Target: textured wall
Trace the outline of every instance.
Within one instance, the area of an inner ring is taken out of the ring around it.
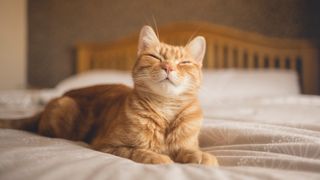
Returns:
[[[26,53],[27,34],[26,32],[27,28],[26,25],[27,21],[26,8],[26,0],[0,0],[0,89],[9,89],[24,88],[26,83],[26,60],[27,62]]]
[[[77,42],[90,41],[110,41],[139,30],[145,23],[152,24],[152,16],[154,16],[158,25],[161,25],[176,21],[192,21],[197,20],[210,22],[223,25],[236,27],[244,30],[253,31],[268,35],[279,37],[296,37],[315,38],[319,37],[319,3],[314,0],[205,0],[198,1],[192,0],[167,0],[157,1],[141,0],[137,1],[129,0],[89,0],[47,0],[43,1],[35,0],[29,0],[28,9],[29,31],[28,74],[28,82],[34,86],[40,86],[51,87],[61,80],[70,75],[74,72],[74,47]]]

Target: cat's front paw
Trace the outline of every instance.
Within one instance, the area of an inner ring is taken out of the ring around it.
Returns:
[[[215,156],[212,155],[208,153],[200,151],[184,151],[179,153],[176,159],[177,162],[186,163],[200,164],[212,166],[218,166],[218,162]]]
[[[170,164],[174,163],[170,158],[170,157],[165,155],[157,154],[158,155],[154,155],[144,156],[142,160],[139,162],[143,163],[150,164]]]

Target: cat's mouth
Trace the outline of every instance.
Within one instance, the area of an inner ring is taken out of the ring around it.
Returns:
[[[169,83],[173,85],[173,86],[177,86],[176,85],[172,80],[169,79],[171,78],[167,77],[166,78],[160,81],[160,83]]]

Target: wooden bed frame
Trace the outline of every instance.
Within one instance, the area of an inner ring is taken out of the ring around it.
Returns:
[[[178,23],[159,28],[160,40],[170,44],[181,45],[185,45],[192,35],[201,35],[205,37],[207,42],[207,49],[204,61],[204,68],[211,69],[236,68],[237,69],[255,69],[259,68],[268,69],[290,69],[298,72],[301,86],[302,92],[306,94],[318,94],[320,91],[319,68],[320,66],[317,48],[311,42],[306,40],[284,39],[268,37],[255,33],[242,31],[227,27],[204,23]],[[109,43],[81,43],[77,46],[76,71],[79,73],[94,69],[106,69],[131,70],[136,58],[137,49],[138,33],[123,39]]]

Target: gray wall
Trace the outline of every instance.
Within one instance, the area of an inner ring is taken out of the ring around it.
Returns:
[[[88,42],[111,41],[131,33],[139,31],[142,25],[147,24],[152,24],[152,16],[154,16],[158,25],[161,25],[176,21],[205,21],[223,25],[236,27],[245,30],[258,32],[267,35],[278,37],[286,37],[309,38],[319,42],[320,36],[319,11],[320,3],[315,0],[200,0],[165,0],[161,1],[139,0],[137,1],[131,0],[40,0],[28,0],[28,7],[29,36],[28,45],[28,81],[30,85],[38,87],[52,87],[61,80],[69,76],[74,73],[74,47],[77,42],[90,41]]]

